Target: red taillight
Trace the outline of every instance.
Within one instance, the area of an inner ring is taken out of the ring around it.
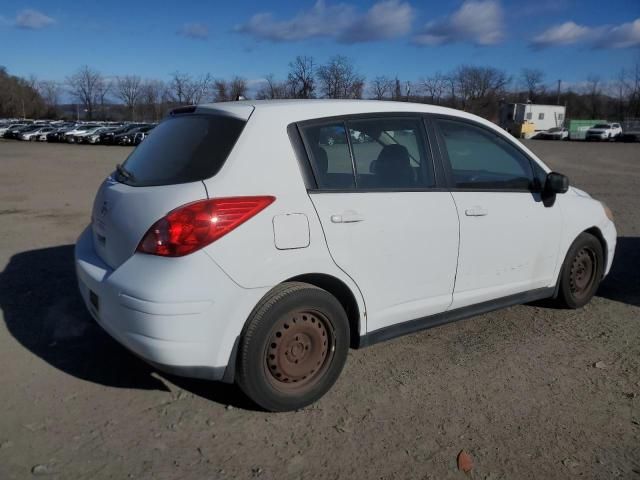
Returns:
[[[252,196],[248,197],[232,197],[203,200],[187,204],[172,211],[163,218],[157,221],[146,233],[137,248],[138,252],[162,256],[176,257],[189,254],[217,240],[254,216],[273,202],[276,198],[272,196]]]

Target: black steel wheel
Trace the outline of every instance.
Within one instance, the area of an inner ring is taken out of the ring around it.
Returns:
[[[329,292],[309,284],[298,282],[286,282],[272,289],[260,302],[251,314],[239,345],[236,381],[247,396],[262,408],[272,411],[283,411],[299,409],[316,401],[328,391],[337,379],[345,363],[349,345],[349,326],[346,314],[341,304]]]
[[[596,237],[586,232],[579,235],[569,249],[562,268],[559,289],[558,300],[563,306],[574,309],[582,307],[591,300],[598,288],[604,272],[604,258],[602,245]]]

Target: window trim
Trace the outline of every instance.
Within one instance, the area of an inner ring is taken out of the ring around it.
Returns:
[[[440,114],[427,114],[431,117],[433,126],[436,132],[436,139],[441,160],[447,180],[448,190],[452,192],[499,192],[522,193],[541,193],[543,190],[543,185],[539,185],[535,187],[523,188],[519,189],[513,188],[483,188],[457,187],[453,178],[453,171],[443,135],[438,123],[438,120],[454,121],[460,123],[466,124],[483,130],[502,140],[515,149],[529,162],[533,177],[535,183],[536,177],[536,167],[541,170],[547,172],[534,159],[511,139],[478,122],[468,119],[452,115]]]
[[[440,160],[434,148],[436,140],[432,139],[425,120],[426,113],[422,112],[370,112],[372,113],[350,114],[316,118],[292,123],[286,128],[289,133],[294,127],[298,132],[300,144],[296,145],[295,135],[289,134],[298,161],[303,172],[303,178],[308,193],[368,193],[417,192],[449,191],[447,184],[445,172],[441,170]],[[348,123],[349,121],[372,120],[378,119],[413,119],[418,122],[422,131],[422,148],[428,158],[424,159],[432,169],[434,176],[434,187],[399,188],[395,187],[389,188],[366,188],[358,187],[352,145],[350,137]],[[313,165],[310,148],[301,132],[302,128],[311,126],[336,124],[343,123],[347,140],[347,144],[352,162],[352,174],[354,178],[354,188],[349,189],[339,188],[341,189],[320,188],[317,182],[317,177]],[[313,177],[308,178],[309,171]],[[301,145],[304,150],[298,150]]]

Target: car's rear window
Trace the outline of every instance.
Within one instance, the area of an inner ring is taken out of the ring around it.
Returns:
[[[200,115],[185,115],[167,119],[154,128],[151,133],[129,156],[123,165],[127,177],[119,174],[119,181],[134,186],[165,185],[198,181],[212,177],[220,170],[241,133],[246,121],[228,116]]]

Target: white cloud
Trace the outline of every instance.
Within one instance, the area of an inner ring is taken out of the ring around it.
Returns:
[[[318,0],[310,10],[300,12],[292,18],[287,20],[278,20],[270,13],[260,13],[252,16],[247,23],[237,26],[235,30],[260,39],[265,39],[273,41],[294,41],[312,38],[324,37],[333,38],[342,43],[353,43],[373,41],[394,38],[409,33],[414,13],[410,5],[400,0],[383,0],[376,3],[365,13],[361,13],[351,5],[342,3],[331,5],[326,4],[324,0]]]
[[[603,48],[609,46],[613,48],[625,48],[637,46],[640,46],[640,17],[632,22],[626,23],[616,26],[610,27],[606,32],[595,45]]]
[[[576,24],[572,20],[552,27],[543,32],[532,40],[532,44],[539,47],[557,45],[563,45],[576,43],[589,37],[592,33],[590,28]]]
[[[640,17],[634,21],[617,25],[606,25],[591,27],[577,24],[573,21],[569,21],[549,28],[532,39],[531,45],[537,48],[545,48],[560,45],[583,44],[589,45],[593,48],[626,48],[640,46]]]
[[[500,3],[496,0],[466,0],[461,7],[446,18],[428,23],[419,34],[413,38],[414,43],[421,45],[438,45],[459,42],[468,42],[478,45],[491,45],[499,43],[504,37],[503,28],[504,14]]]
[[[207,39],[209,35],[209,30],[207,26],[201,23],[186,23],[179,29],[177,33],[182,36],[195,39]]]
[[[14,26],[22,29],[37,30],[45,28],[57,22],[54,19],[36,10],[30,9],[20,11],[15,19]]]

